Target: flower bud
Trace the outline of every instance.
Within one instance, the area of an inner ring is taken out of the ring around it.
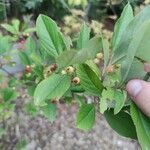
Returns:
[[[76,84],[76,85],[80,83],[80,78],[78,77],[74,77],[72,81],[72,83]]]

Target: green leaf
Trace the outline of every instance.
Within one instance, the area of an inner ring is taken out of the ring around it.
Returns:
[[[125,91],[123,92],[119,91],[121,90],[117,90],[114,92],[114,96],[115,104],[114,113],[115,115],[120,112],[123,107],[125,103],[126,97],[126,92]]]
[[[34,67],[36,68],[33,69],[33,71],[37,77],[41,78],[39,79],[44,79],[43,70],[43,66],[42,65],[38,65]]]
[[[15,87],[20,85],[20,80],[19,82],[18,78],[14,77],[11,77],[8,82],[9,87]]]
[[[94,60],[89,60],[84,63],[86,64],[95,72],[97,76],[100,76],[101,72],[100,74],[100,69],[98,67],[93,61]]]
[[[34,51],[35,53],[36,48],[36,44],[32,37],[30,37],[26,40],[25,47],[25,52],[29,55],[31,55]]]
[[[83,63],[88,60],[94,59],[97,53],[101,51],[99,50],[102,50],[102,46],[101,39],[100,37],[95,37],[91,39],[90,39],[88,43],[86,45],[86,47],[85,47],[79,51],[75,50],[66,51],[61,54],[56,60],[60,68],[61,68],[71,65],[75,64],[79,64]]]
[[[80,64],[82,65],[78,65],[76,68],[76,72],[78,77],[80,78],[81,84],[83,87],[83,88],[89,92],[94,95],[100,96],[103,89],[103,86],[99,78],[96,74],[89,66],[85,64]]]
[[[85,91],[81,85],[73,85],[74,86],[71,86],[70,90],[72,91],[70,92],[79,93],[83,93]]]
[[[36,86],[34,84],[33,86],[29,86],[27,89],[29,95],[32,96],[34,95],[34,93]]]
[[[52,123],[55,121],[56,117],[56,105],[52,104],[49,104],[47,105],[43,107],[42,106],[43,115]]]
[[[123,58],[126,54],[129,47],[130,43],[132,40],[132,39],[136,37],[138,32],[139,32],[139,28],[141,28],[142,24],[146,21],[150,20],[150,6],[146,6],[139,14],[135,16],[133,20],[132,20],[124,31],[123,33],[120,41],[119,44],[116,49],[113,56],[112,61],[114,63]]]
[[[103,51],[104,55],[104,67],[106,67],[108,63],[109,59],[109,52],[110,54],[109,49],[109,43],[107,39],[104,39],[102,38]]]
[[[30,28],[25,29],[23,33],[29,33],[37,31],[36,30],[36,28],[34,27]]]
[[[80,49],[84,48],[88,42],[90,37],[90,28],[84,23],[81,28],[79,37],[77,41],[77,48]]]
[[[46,104],[45,100],[54,98],[58,99],[62,97],[67,90],[69,89],[70,85],[70,76],[66,75],[54,74],[52,75],[38,84],[35,90],[34,95],[34,101],[35,105],[40,106],[45,106]]]
[[[133,15],[133,11],[131,5],[128,3],[124,8],[123,13],[122,11],[121,16],[118,20],[115,25],[114,30],[112,41],[112,48],[114,52],[118,46],[123,34],[124,33],[126,28],[133,18],[134,17]]]
[[[27,103],[24,108],[27,114],[28,113],[30,116],[35,117],[36,117],[38,113],[38,109],[37,108],[33,103],[33,101],[32,103],[31,101]]]
[[[3,100],[7,102],[7,101],[16,100],[18,96],[18,93],[12,89],[10,88],[6,88],[1,91],[1,92]]]
[[[143,150],[149,150],[150,146],[150,118],[147,117],[142,113],[141,112],[135,105],[135,104],[132,103],[131,106],[131,116],[133,120],[134,124],[136,128],[137,136],[142,149]]]
[[[32,53],[30,56],[30,57],[35,64],[40,65],[42,64],[42,61],[41,56],[36,53]]]
[[[134,78],[135,79],[143,79],[146,74],[146,73],[143,68],[144,68],[144,64],[140,61],[138,59],[134,58],[134,60],[132,64],[126,79],[126,81],[128,81]]]
[[[8,51],[9,49],[10,51],[11,44],[8,37],[6,36],[0,36],[0,55]]]
[[[92,104],[83,104],[80,108],[78,114],[77,112],[77,117],[76,122],[77,128],[84,130],[88,130],[92,128],[95,122],[95,106]]]
[[[64,39],[64,40],[67,50],[71,50],[70,49],[73,44],[72,45],[72,40],[69,36],[65,36]]]
[[[108,107],[107,103],[107,99],[104,99],[102,96],[100,99],[100,103],[99,107],[100,109],[100,113],[102,113],[102,114],[106,111]]]
[[[22,137],[20,138],[19,139],[16,144],[15,149],[18,150],[26,150],[27,148],[27,146],[29,142],[25,137],[23,139]]]
[[[108,106],[108,103],[107,105],[108,101],[112,101],[114,97],[114,90],[111,88],[106,88],[108,89],[103,89],[100,99],[100,111],[102,114],[107,110]]]
[[[6,24],[1,24],[1,28],[2,27],[6,30],[12,34],[17,34],[17,33],[15,29],[12,25]]]
[[[143,25],[139,28],[138,32],[135,35],[135,36],[132,40],[129,46],[127,53],[127,55],[123,63],[122,64],[121,68],[122,82],[124,82],[125,81],[127,77],[131,67],[134,60],[134,58],[136,54],[136,52],[141,50],[146,51],[149,49],[150,49],[149,43],[150,35],[150,21],[146,21],[146,22],[142,24]]]
[[[1,126],[0,131],[0,137],[1,139],[3,135],[7,133],[5,128],[2,128]]]
[[[19,57],[22,64],[25,65],[30,65],[31,63],[31,61],[28,55],[24,52],[18,52]]]
[[[41,45],[47,53],[51,56],[55,58],[61,53],[65,50],[67,49],[65,43],[64,38],[62,34],[54,21],[50,18],[44,15],[39,15],[39,17],[37,19],[36,23],[36,27],[37,33],[41,42]]]
[[[12,19],[12,23],[14,30],[15,28],[16,33],[19,34],[20,21],[18,19],[14,19],[13,21]]]
[[[118,114],[114,115],[113,110],[107,110],[109,111],[105,111],[104,115],[107,121],[111,128],[117,132],[119,134],[126,137],[130,138],[137,139],[137,137],[135,127],[132,120],[130,115],[126,112],[122,111],[121,110]]]

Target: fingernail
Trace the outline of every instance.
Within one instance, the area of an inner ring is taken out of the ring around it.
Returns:
[[[140,92],[142,90],[142,86],[140,81],[136,80],[131,80],[133,81],[129,81],[127,85],[127,90],[131,97],[135,98]]]
[[[150,63],[144,63],[144,71],[146,72],[150,72]]]

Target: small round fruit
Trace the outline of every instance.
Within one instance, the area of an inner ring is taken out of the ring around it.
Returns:
[[[72,83],[77,84],[81,83],[80,82],[80,78],[78,77],[74,77],[72,81]]]
[[[67,66],[69,67],[65,68],[65,71],[68,73],[73,73],[75,70],[75,68],[71,66]]]
[[[107,73],[111,73],[114,72],[114,65],[111,65],[107,67],[106,70]]]
[[[101,53],[97,53],[96,56],[97,59],[103,59],[103,54]]]
[[[65,75],[63,74],[67,74],[68,73],[64,70],[62,70],[61,73],[61,74]]]
[[[99,64],[100,62],[101,61],[97,58],[95,58],[94,61],[95,64]]]
[[[25,38],[29,37],[29,33],[23,33],[23,35]]]
[[[28,65],[25,66],[25,71],[26,73],[30,73],[32,70],[30,66]]]
[[[50,69],[53,73],[57,68],[57,64],[51,64],[50,67]]]

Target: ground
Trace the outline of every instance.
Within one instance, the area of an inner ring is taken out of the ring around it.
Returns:
[[[110,150],[108,149],[115,150],[140,150],[138,143],[136,141],[121,137],[111,129],[106,122],[102,115],[98,114],[96,118],[96,123],[91,131],[87,132],[83,132],[75,127],[75,113],[77,110],[77,106],[75,105],[71,107],[64,104],[58,104],[58,112],[56,121],[52,124],[47,120],[40,115],[36,118],[32,118],[24,112],[22,107],[24,102],[26,101],[26,98],[19,100],[15,103],[17,103],[16,110],[12,117],[7,121],[7,125],[9,126],[9,130],[8,130],[6,135],[0,140],[1,150]],[[22,140],[23,141],[21,145],[25,145],[27,146],[23,149],[23,146],[19,146],[18,142]]]

